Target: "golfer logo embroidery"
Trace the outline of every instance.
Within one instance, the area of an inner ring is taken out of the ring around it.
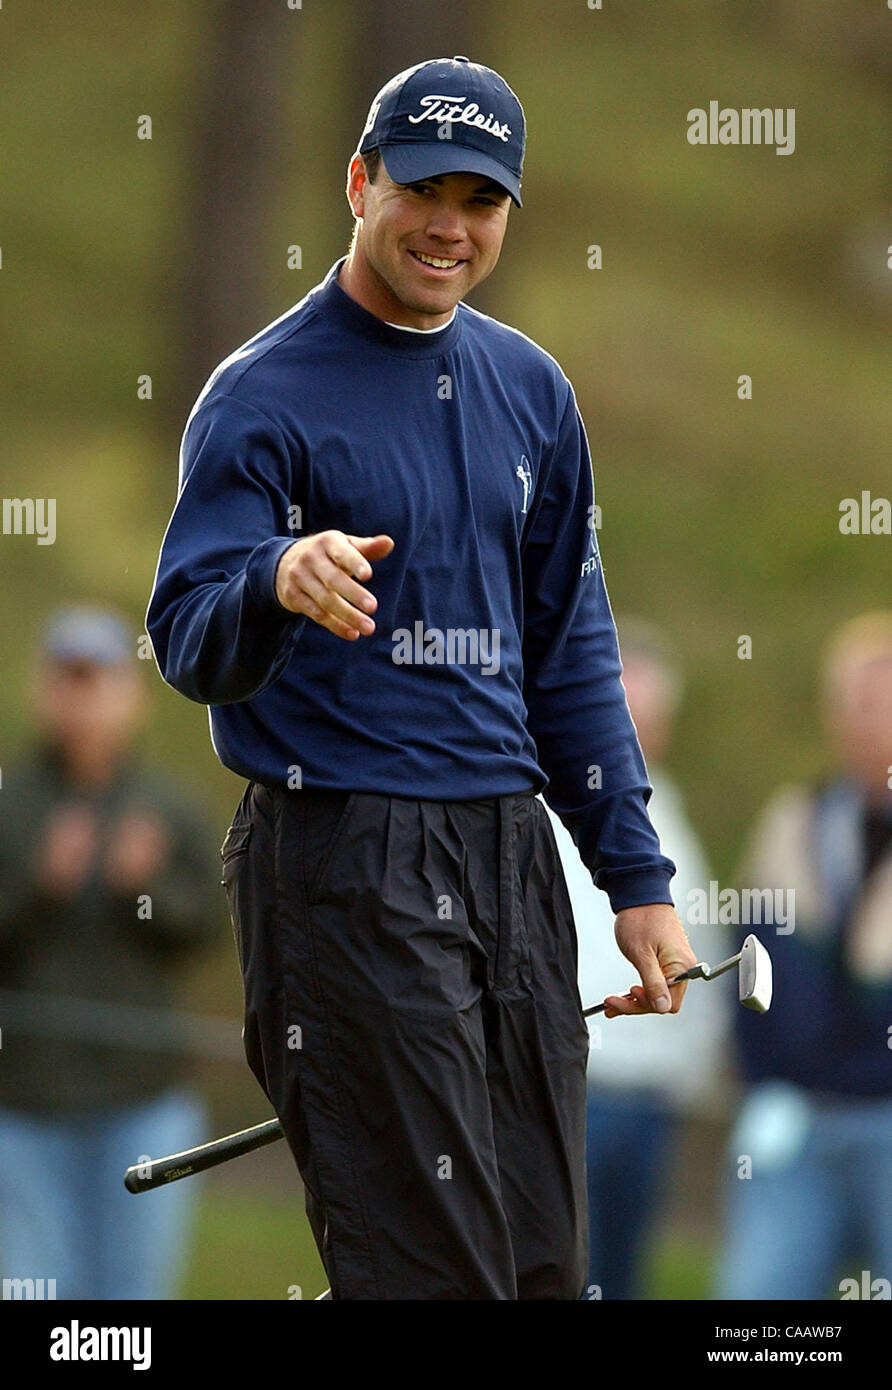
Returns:
[[[521,460],[516,469],[516,476],[521,480],[523,487],[523,504],[521,510],[521,514],[527,514],[529,496],[532,486],[532,475],[529,463],[525,455],[521,455]]]

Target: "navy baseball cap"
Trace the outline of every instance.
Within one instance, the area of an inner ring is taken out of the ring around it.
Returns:
[[[56,614],[44,630],[41,643],[44,656],[50,661],[62,663],[80,663],[104,666],[121,666],[135,657],[135,638],[124,622],[115,615],[104,610],[83,607],[66,609]]]
[[[525,142],[525,122],[522,107],[512,90],[496,72],[461,55],[450,59],[437,59],[420,63],[394,76],[379,92],[372,103],[358,149],[360,154],[378,146],[389,176],[397,183],[410,183],[447,173],[471,172],[486,176],[506,189],[518,207],[522,207],[520,188]]]

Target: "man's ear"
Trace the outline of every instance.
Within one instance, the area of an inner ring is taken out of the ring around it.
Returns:
[[[365,190],[368,180],[367,174],[362,156],[357,152],[352,157],[348,166],[346,192],[347,199],[354,217],[361,220],[364,215]]]

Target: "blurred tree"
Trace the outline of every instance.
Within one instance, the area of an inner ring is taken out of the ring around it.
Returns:
[[[268,307],[270,319],[279,311],[271,300],[263,242],[284,161],[285,131],[282,115],[286,85],[293,78],[296,28],[289,27],[289,13],[283,0],[219,0],[207,10],[207,27],[188,99],[193,117],[184,153],[191,195],[184,217],[182,267],[175,311],[182,327],[176,384],[168,396],[171,426],[177,434],[211,367],[259,328]]]
[[[210,10],[190,99],[192,118],[185,154],[191,193],[184,221],[184,246],[174,312],[182,325],[175,386],[168,396],[170,428],[177,434],[210,368],[282,309],[272,298],[263,241],[287,158],[287,132],[282,118],[288,84],[295,80],[301,30],[290,23],[284,0],[219,0]],[[437,0],[421,0],[408,10],[399,0],[383,0],[375,5],[333,7],[330,22],[338,26],[344,49],[344,78],[337,120],[328,134],[332,149],[352,151],[358,141],[373,94],[394,74],[426,58],[464,53],[478,60],[473,0],[455,0],[447,9]],[[476,293],[475,302],[483,309],[484,292]]]
[[[478,46],[481,35],[480,7],[471,0],[454,0],[446,7],[438,0],[419,0],[410,7],[398,0],[384,0],[380,3],[361,6],[351,31],[353,37],[351,60],[354,80],[346,84],[345,114],[348,129],[358,134],[362,129],[372,96],[391,77],[411,66],[429,59],[462,54],[477,62],[486,61],[479,56]]]

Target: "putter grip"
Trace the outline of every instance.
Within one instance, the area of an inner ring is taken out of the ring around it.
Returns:
[[[248,1129],[227,1136],[187,1151],[153,1160],[149,1159],[129,1167],[124,1176],[124,1184],[128,1191],[135,1194],[151,1190],[210,1168],[276,1141],[285,1136],[279,1119],[274,1119]]]

